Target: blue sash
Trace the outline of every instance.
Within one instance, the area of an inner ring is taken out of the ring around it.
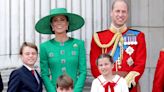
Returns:
[[[137,36],[140,32],[140,31],[129,29],[123,36],[123,38],[129,36],[127,35],[132,35],[130,34]],[[116,61],[117,59],[118,61],[118,57],[120,56],[120,49],[119,45],[117,45],[116,50],[113,57],[115,63]],[[124,45],[123,43],[123,49],[126,50],[126,48],[130,45]],[[111,52],[110,50],[109,54]]]

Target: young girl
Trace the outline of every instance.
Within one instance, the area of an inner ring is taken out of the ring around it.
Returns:
[[[112,74],[113,62],[113,58],[107,54],[103,54],[99,56],[96,62],[98,69],[101,74],[102,75],[100,75],[95,79],[93,80],[91,88],[91,92],[129,92],[128,87],[125,80],[121,77],[118,75],[116,75]]]

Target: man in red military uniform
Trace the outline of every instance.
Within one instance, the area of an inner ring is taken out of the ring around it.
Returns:
[[[154,77],[153,86],[152,92],[164,92],[164,71],[163,73],[164,69],[164,47],[160,52],[159,58],[157,64],[155,73]]]
[[[142,75],[144,71],[145,67],[146,59],[146,46],[144,33],[137,30],[135,30],[131,29],[126,26],[126,22],[128,18],[128,5],[126,1],[124,0],[115,0],[112,5],[112,9],[111,14],[112,21],[111,25],[109,29],[98,32],[94,34],[92,39],[91,46],[90,56],[91,72],[92,74],[95,78],[100,75],[96,65],[96,60],[100,54],[105,53],[109,53],[113,58],[115,62],[114,68],[113,69],[113,73],[118,74],[126,79],[127,84],[130,90],[130,92],[140,92],[140,90],[138,87],[138,81]]]

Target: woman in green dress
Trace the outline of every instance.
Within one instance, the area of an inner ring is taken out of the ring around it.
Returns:
[[[82,92],[85,82],[87,72],[86,71],[86,55],[85,50],[84,41],[73,38],[67,36],[67,32],[71,32],[80,28],[84,25],[84,19],[80,16],[76,14],[70,13],[69,14],[65,8],[57,8],[51,10],[49,15],[44,17],[37,22],[35,26],[36,30],[40,33],[45,34],[54,34],[55,38],[49,40],[41,44],[40,45],[40,60],[41,74],[44,84],[46,88],[47,92],[56,92],[56,87],[55,89],[57,79],[60,75],[65,74],[69,75],[73,80],[74,82],[74,92]]]

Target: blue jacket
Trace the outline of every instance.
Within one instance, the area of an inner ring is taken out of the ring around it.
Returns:
[[[8,88],[7,92],[42,92],[42,82],[41,78],[38,73],[36,70],[36,72],[39,78],[40,82],[39,85],[36,79],[32,74],[31,71],[30,71],[24,66],[22,66],[22,67],[13,71],[12,72],[10,75],[9,81],[8,84]]]

